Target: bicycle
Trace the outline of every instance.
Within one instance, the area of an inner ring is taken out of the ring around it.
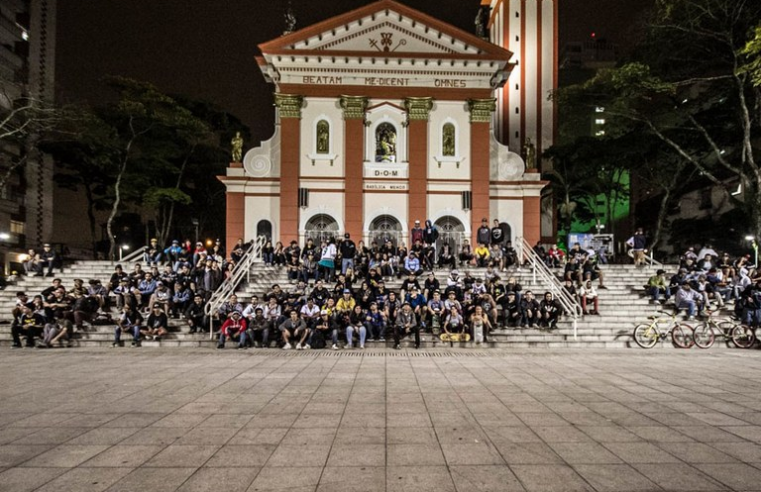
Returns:
[[[743,326],[729,320],[718,322],[714,319],[715,311],[706,310],[707,319],[694,328],[693,337],[696,346],[702,349],[707,349],[713,346],[717,338],[722,338],[725,340],[732,340],[735,345],[739,348],[746,348],[743,344],[748,337]],[[752,331],[749,336],[753,337]]]
[[[738,325],[732,334],[732,342],[739,348],[748,349],[754,346],[757,340],[756,327],[752,327],[744,324]]]
[[[676,320],[678,313],[670,313],[658,311],[661,316],[654,315],[647,318],[652,321],[648,324],[644,323],[636,326],[633,333],[634,342],[642,348],[647,349],[654,347],[659,340],[663,340],[670,336],[674,345],[680,348],[690,349],[694,344],[693,329],[691,326]],[[668,324],[662,328],[664,322]]]

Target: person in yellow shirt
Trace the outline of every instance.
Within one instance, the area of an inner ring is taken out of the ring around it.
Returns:
[[[479,242],[478,246],[474,252],[477,262],[479,267],[486,267],[488,264],[490,256],[489,248],[485,245]]]
[[[357,303],[353,297],[350,289],[344,289],[342,298],[338,300],[335,310],[340,314],[349,315]]]

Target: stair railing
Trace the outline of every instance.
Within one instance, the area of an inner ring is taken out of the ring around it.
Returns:
[[[574,335],[574,340],[577,340],[578,320],[582,317],[583,309],[576,299],[565,291],[562,284],[555,275],[533,249],[523,237],[516,238],[518,252],[519,262],[525,266],[531,268],[534,284],[539,283],[545,289],[553,294],[554,298],[558,300],[563,308],[566,315],[572,318]]]
[[[259,236],[249,247],[234,268],[230,277],[224,280],[216,290],[212,294],[205,307],[205,311],[209,321],[209,331],[210,339],[213,339],[213,315],[229,298],[234,293],[245,276],[247,282],[250,282],[250,278],[251,270],[254,264],[262,259],[262,250],[268,239],[266,236]]]

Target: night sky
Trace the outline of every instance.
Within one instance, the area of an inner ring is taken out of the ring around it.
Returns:
[[[271,95],[274,86],[266,84],[254,60],[259,53],[256,45],[280,36],[284,27],[283,15],[287,5],[285,0],[225,0],[217,2],[206,0],[100,0],[96,1],[62,1],[58,3],[57,94],[61,103],[84,102],[99,104],[108,94],[98,80],[106,74],[121,75],[151,82],[166,92],[183,94],[211,101],[236,115],[252,128],[253,145],[271,136],[274,114]],[[641,0],[559,0],[560,4],[560,43],[583,40],[592,32],[626,49],[631,43],[635,22],[648,2]],[[479,0],[401,0],[406,4],[472,33]],[[298,29],[368,4],[372,0],[293,0]]]

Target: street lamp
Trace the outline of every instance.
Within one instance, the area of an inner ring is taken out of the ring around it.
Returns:
[[[124,252],[127,251],[129,251],[130,247],[129,245],[125,244],[124,244],[119,247],[119,257],[120,261],[122,261]]]
[[[754,266],[757,267],[758,265],[758,254],[759,246],[754,236],[750,235],[748,235],[744,237],[746,241],[750,241],[754,250],[755,257],[754,262]]]

